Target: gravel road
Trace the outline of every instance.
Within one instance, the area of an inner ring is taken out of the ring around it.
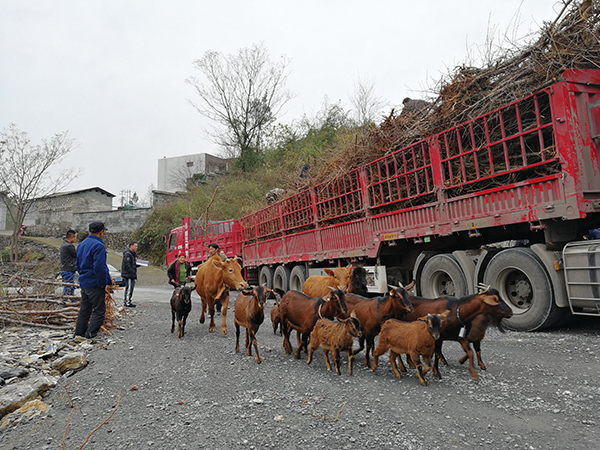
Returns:
[[[311,365],[285,354],[279,336],[274,335],[268,317],[257,335],[264,363],[258,365],[253,357],[234,353],[235,337],[232,306],[227,319],[229,334],[208,333],[208,324],[199,325],[200,302],[197,295],[183,340],[170,333],[169,286],[151,287],[136,287],[135,301],[138,305],[111,336],[104,336],[88,356],[89,366],[69,378],[64,378],[42,399],[52,406],[47,415],[0,430],[1,449],[79,449],[96,427],[84,449],[367,449],[600,449],[600,382],[599,369],[600,320],[586,318],[570,328],[551,332],[525,333],[489,331],[483,343],[483,356],[488,368],[476,383],[470,379],[466,368],[457,363],[463,352],[455,342],[446,343],[444,352],[450,364],[442,369],[443,380],[429,378],[430,385],[421,387],[412,369],[396,380],[386,355],[375,373],[362,366],[362,352],[356,360],[354,376],[347,376],[346,355],[342,355],[343,375],[327,371],[319,349]]]

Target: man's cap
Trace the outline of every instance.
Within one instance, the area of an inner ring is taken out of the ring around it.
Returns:
[[[94,233],[98,233],[104,230],[107,230],[103,222],[97,221],[96,221],[89,224],[89,232]]]

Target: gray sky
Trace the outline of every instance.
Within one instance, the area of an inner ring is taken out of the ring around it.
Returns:
[[[407,2],[399,0],[382,1],[242,0],[214,1],[89,0],[0,0],[0,129],[13,122],[36,142],[66,129],[79,145],[62,164],[83,168],[83,174],[69,185],[67,190],[99,186],[118,196],[122,189],[134,190],[143,198],[151,184],[156,186],[158,158],[205,152],[218,155],[218,150],[204,135],[209,123],[187,101],[198,101],[192,87],[184,83],[185,78],[200,75],[191,64],[208,50],[229,53],[262,41],[274,59],[284,54],[291,59],[287,86],[296,95],[286,106],[279,122],[287,123],[318,110],[325,96],[349,108],[354,84],[359,79],[375,84],[376,94],[397,107],[405,96],[420,98],[421,92],[450,68],[480,54],[490,28],[515,39],[538,29],[542,22],[555,19],[560,4],[552,0],[484,0]]]

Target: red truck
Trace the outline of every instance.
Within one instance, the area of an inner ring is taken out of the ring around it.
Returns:
[[[600,70],[566,70],[559,81],[531,95],[391,153],[329,181],[300,192],[238,220],[211,224],[209,239],[190,232],[189,251],[190,261],[204,262],[208,241],[218,242],[228,254],[242,255],[248,279],[272,287],[301,290],[305,278],[327,267],[352,264],[366,267],[370,292],[383,292],[388,284],[407,283],[415,279],[417,294],[429,297],[448,295],[458,297],[476,292],[480,283],[496,288],[515,313],[505,324],[514,330],[535,330],[554,326],[569,314],[600,315],[600,241],[582,240],[589,230],[600,226]],[[172,261],[176,246],[183,245],[185,225],[171,232],[167,262]]]

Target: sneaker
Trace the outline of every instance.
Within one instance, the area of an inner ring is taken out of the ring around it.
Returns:
[[[134,308],[138,305],[131,303],[127,303],[123,306],[128,307],[132,307]]]
[[[76,342],[82,342],[87,340],[86,337],[79,335],[75,335],[73,339]]]

